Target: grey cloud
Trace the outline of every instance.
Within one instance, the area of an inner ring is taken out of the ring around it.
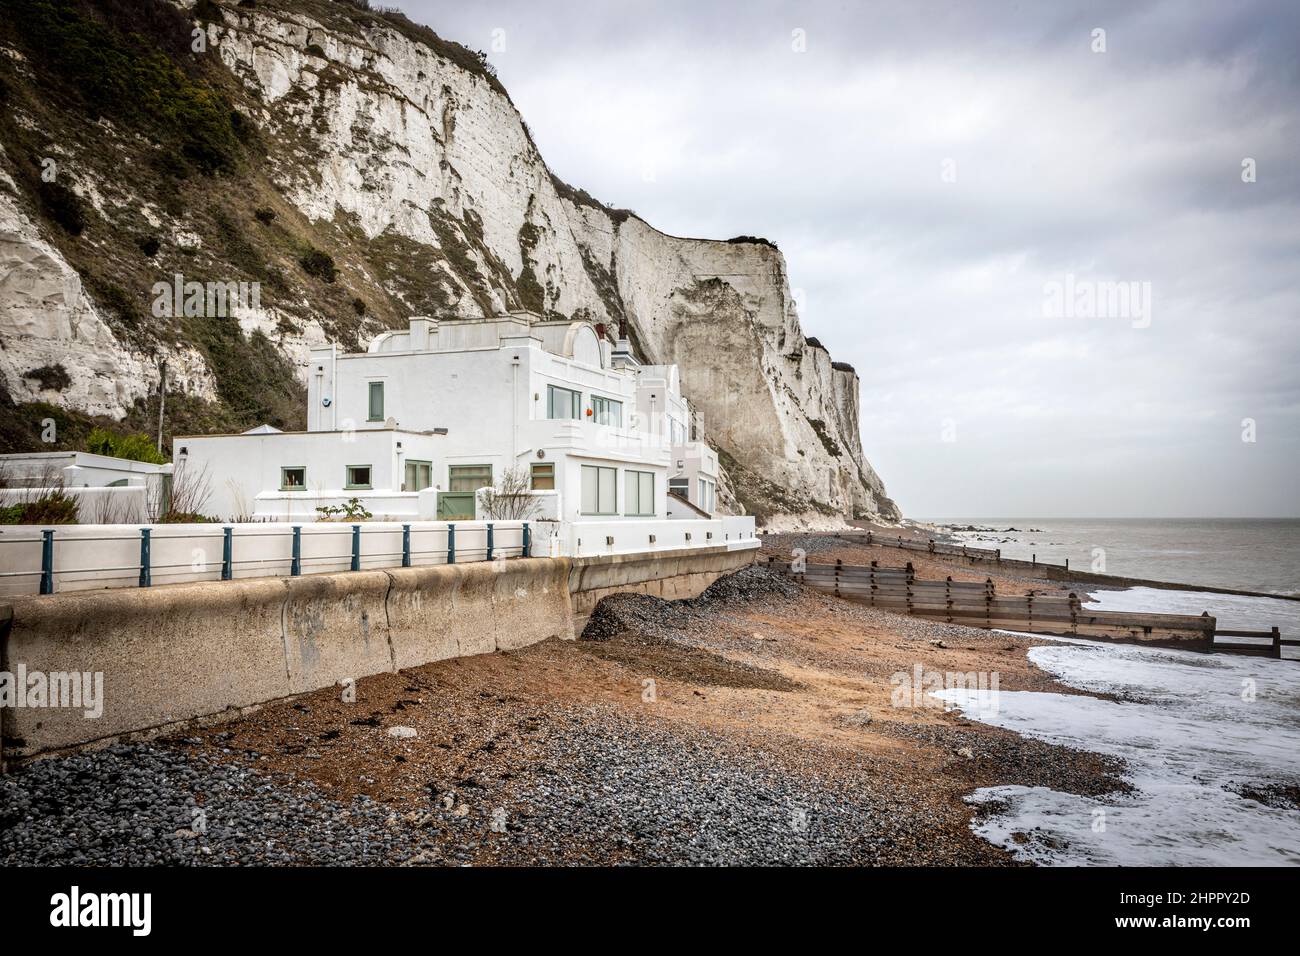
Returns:
[[[1292,476],[1300,469],[1300,267],[1300,5],[1285,2],[917,3],[441,3],[401,2],[410,16],[489,55],[557,174],[673,235],[766,235],[787,253],[792,284],[804,292],[803,326],[862,375],[863,447],[906,512],[915,515],[1296,515],[1300,510]],[[1156,313],[1147,330],[1118,319],[1049,319],[1043,315],[1044,284],[1069,272],[1082,279],[1150,281]],[[1243,417],[1259,420],[1258,444],[1239,441]],[[790,30],[807,30],[807,53],[791,52]],[[1259,181],[1242,183],[1239,163],[1254,157]],[[1094,27],[1107,30],[1107,53],[1090,52]],[[940,442],[941,422],[957,419],[958,441]],[[940,163],[956,159],[957,183],[941,181]],[[507,50],[489,49],[496,27],[506,29]]]

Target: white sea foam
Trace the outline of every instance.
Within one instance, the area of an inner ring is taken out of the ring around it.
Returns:
[[[1046,864],[1161,865],[1300,865],[1300,811],[1270,807],[1232,791],[1232,786],[1300,783],[1300,663],[1065,639],[1030,651],[1030,661],[1072,686],[1121,696],[1122,703],[1076,695],[1000,691],[995,707],[973,690],[945,690],[935,694],[976,719],[1056,744],[1117,756],[1126,762],[1125,778],[1134,788],[1133,793],[1092,799],[1041,787],[1003,786],[978,790],[972,802],[996,801],[1001,808],[974,824],[976,832],[1023,858]]]

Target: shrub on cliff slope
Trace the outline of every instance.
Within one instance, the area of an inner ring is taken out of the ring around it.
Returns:
[[[0,0],[0,9],[16,31],[24,52],[51,92],[75,95],[93,118],[103,117],[173,144],[202,171],[210,173],[233,167],[239,147],[231,117],[232,111],[224,96],[195,75],[197,57],[190,49],[192,24],[178,8],[161,0]]]
[[[316,277],[327,283],[333,283],[337,276],[336,266],[332,256],[312,246],[299,257],[299,263],[304,271],[309,275]]]
[[[201,349],[213,373],[222,402],[239,423],[267,423],[282,429],[298,427],[303,413],[304,395],[292,365],[264,333],[256,329],[245,336],[237,321],[201,319],[188,321],[189,339]]]
[[[64,366],[60,363],[31,369],[24,377],[36,381],[42,390],[62,391],[68,388],[72,383],[71,377]]]
[[[164,464],[167,460],[158,450],[148,435],[142,433],[118,434],[102,428],[94,428],[89,435],[86,443],[88,452],[96,454],[155,464]]]
[[[38,187],[38,195],[43,209],[49,217],[71,235],[79,236],[85,228],[85,209],[80,197],[71,189],[61,183],[41,181]]]
[[[755,244],[765,246],[776,250],[780,248],[773,242],[765,238],[746,235],[741,235],[725,240],[730,244]]]

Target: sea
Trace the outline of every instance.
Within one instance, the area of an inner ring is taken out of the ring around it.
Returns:
[[[946,690],[936,695],[968,717],[1052,743],[1121,758],[1128,792],[1087,798],[1049,787],[1003,786],[977,789],[968,800],[983,807],[971,825],[975,831],[1023,860],[1044,865],[1225,865],[1300,866],[1300,658],[1291,648],[1286,660],[1034,636],[1043,643],[1029,651],[1030,660],[1068,686],[1109,695],[1105,698],[1045,692]],[[1300,602],[1281,599],[1300,592],[1300,520],[991,519],[934,521],[981,530],[955,532],[953,537],[970,545],[1001,548],[1004,557],[1029,557],[1094,570],[1095,549],[1104,549],[1105,573],[1189,584],[1188,589],[1136,588],[1087,590],[1086,607],[1216,615],[1220,628],[1263,629],[1277,625],[1286,635],[1300,636]],[[1226,595],[1197,590],[1197,584],[1266,592],[1279,597]]]
[[[951,518],[926,520],[941,527],[957,543],[1002,550],[1002,557],[1069,564],[1073,569],[1178,583],[1249,590],[1288,595],[1300,595],[1300,518],[1272,519],[1170,519]]]

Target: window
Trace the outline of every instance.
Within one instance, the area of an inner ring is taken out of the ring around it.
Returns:
[[[617,513],[616,492],[617,468],[582,465],[581,513],[589,515],[611,515]]]
[[[458,465],[449,467],[449,492],[473,492],[492,485],[492,465]]]
[[[697,505],[703,510],[712,513],[715,509],[715,483],[711,480],[699,478],[700,500]]]
[[[300,466],[281,467],[281,491],[299,491],[305,489],[305,466]]]
[[[384,408],[384,382],[370,382],[368,386],[368,421],[381,421],[385,419]]]
[[[548,385],[548,405],[547,418],[552,419],[579,419],[581,415],[581,393],[554,385]]]
[[[689,499],[689,478],[671,478],[668,483],[669,491],[677,494],[684,498]]]
[[[531,477],[530,486],[532,490],[553,490],[555,486],[553,463],[533,463],[531,467]]]
[[[405,476],[403,490],[409,492],[416,492],[432,487],[432,466],[430,461],[409,460],[405,461]]]
[[[621,427],[622,423],[622,403],[605,397],[593,395],[592,400],[593,419],[597,424]]]
[[[681,444],[685,442],[685,427],[675,419],[670,419],[671,443],[675,445]]]
[[[346,481],[345,488],[349,490],[372,489],[372,469],[370,465],[356,465],[346,467]]]
[[[627,515],[646,516],[655,514],[654,487],[654,474],[650,472],[627,470],[625,474],[625,509]]]

